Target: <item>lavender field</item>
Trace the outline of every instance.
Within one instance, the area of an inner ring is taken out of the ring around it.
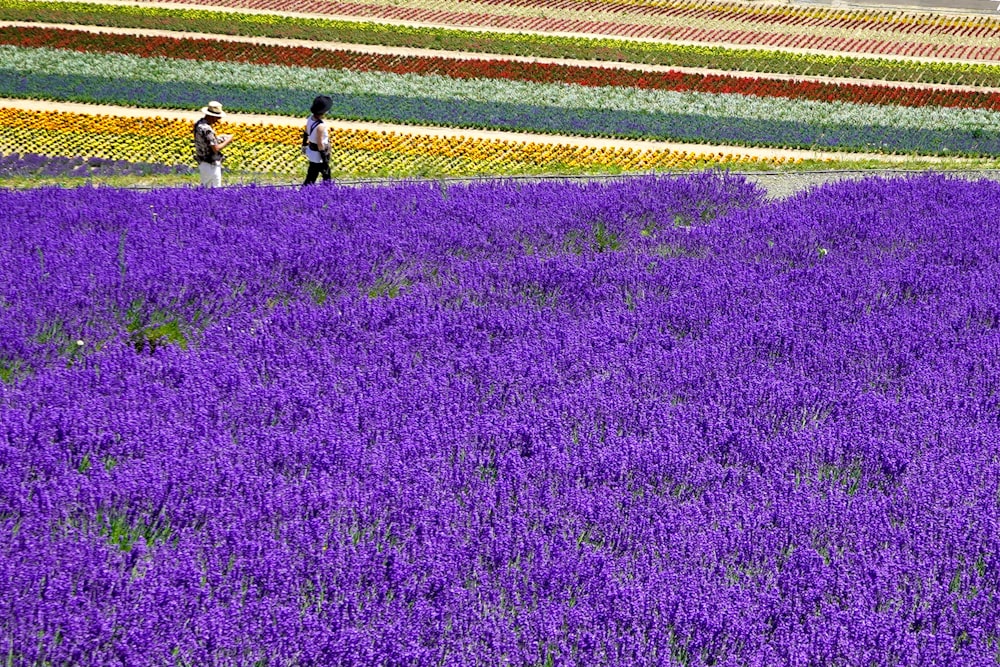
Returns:
[[[741,177],[705,174],[586,183],[400,184],[380,187],[179,189],[142,192],[87,187],[0,193],[0,661],[7,665],[858,665],[988,665],[1000,657],[1000,241],[997,229],[1000,184],[929,176],[832,184],[774,203]]]

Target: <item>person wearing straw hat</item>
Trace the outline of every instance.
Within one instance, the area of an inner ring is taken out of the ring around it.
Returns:
[[[307,119],[302,133],[303,141],[303,151],[309,162],[306,177],[303,185],[314,184],[321,174],[325,183],[331,180],[330,163],[330,148],[329,133],[324,120],[324,115],[329,112],[333,105],[332,97],[321,95],[315,98],[310,108],[311,115]]]
[[[207,106],[201,109],[203,117],[194,124],[194,134],[195,156],[199,168],[201,185],[207,187],[220,187],[222,183],[221,164],[224,157],[221,151],[232,141],[232,135],[216,135],[212,126],[225,116],[221,103],[217,101],[210,101]]]

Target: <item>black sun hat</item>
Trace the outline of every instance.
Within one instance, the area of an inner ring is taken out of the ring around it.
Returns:
[[[314,114],[325,114],[333,107],[333,101],[331,97],[324,95],[320,95],[315,98],[310,108],[310,112]]]

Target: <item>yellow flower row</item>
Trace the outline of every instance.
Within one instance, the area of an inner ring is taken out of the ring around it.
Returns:
[[[625,171],[747,165],[760,162],[774,166],[799,161],[785,158],[760,158],[742,155],[510,141],[460,136],[445,136],[336,128],[331,130],[332,167],[337,174],[358,176],[431,174],[452,175],[538,173],[569,171]],[[0,152],[36,153],[57,156],[97,157],[169,164],[193,164],[192,122],[158,117],[141,118],[65,112],[41,112],[0,107]],[[235,140],[226,151],[228,168],[238,171],[297,175],[306,166],[299,150],[299,127],[285,125],[220,123],[216,131],[232,134]]]

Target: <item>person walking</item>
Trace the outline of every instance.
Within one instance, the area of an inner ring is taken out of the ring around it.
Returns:
[[[303,132],[303,142],[304,152],[309,162],[306,176],[303,186],[313,184],[321,174],[325,183],[331,180],[330,163],[330,143],[328,129],[324,121],[324,115],[329,112],[333,105],[332,97],[321,95],[315,98],[310,108],[311,115],[307,118]]]
[[[220,187],[222,183],[221,164],[224,158],[222,151],[233,140],[231,135],[216,135],[212,126],[224,117],[221,103],[217,101],[210,101],[207,106],[201,109],[203,117],[194,124],[194,134],[195,155],[199,168],[201,185],[205,187]]]

